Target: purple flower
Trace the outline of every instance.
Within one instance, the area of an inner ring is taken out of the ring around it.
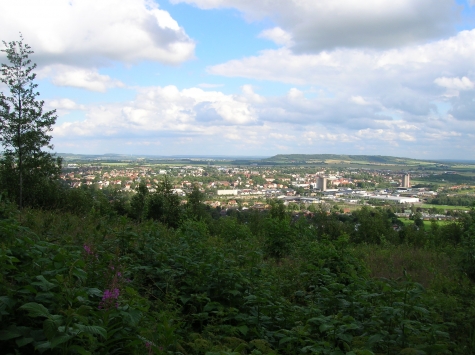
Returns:
[[[83,246],[83,247],[87,254],[93,254],[90,246],[86,244]]]

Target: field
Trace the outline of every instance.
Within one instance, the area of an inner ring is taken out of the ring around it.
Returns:
[[[407,218],[400,218],[398,219],[404,223],[404,225],[410,225],[414,224],[414,221]],[[432,222],[433,221],[424,220],[424,228],[426,231],[430,230]],[[435,222],[440,226],[447,225],[453,223],[452,221],[448,221],[436,220]]]

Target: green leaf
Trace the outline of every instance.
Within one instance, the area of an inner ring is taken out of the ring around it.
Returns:
[[[29,312],[29,316],[34,317],[45,317],[47,318],[51,316],[48,310],[42,305],[35,302],[31,302],[26,304],[18,308]]]
[[[83,282],[87,279],[87,273],[83,270],[78,268],[74,268],[72,272],[73,275],[77,277],[77,278]]]
[[[327,330],[333,329],[333,325],[329,324],[324,324],[326,323],[322,324],[321,324],[319,328],[319,331],[323,333],[324,332],[329,331]]]
[[[38,286],[44,291],[48,291],[56,287],[56,284],[52,283],[45,279],[46,278],[42,275],[38,275],[40,276],[36,276],[36,279],[40,281],[38,282],[33,282],[30,284]]]
[[[0,331],[0,341],[4,341],[8,340],[21,336],[21,334],[18,330],[14,329],[9,329],[11,330],[4,330]]]
[[[89,296],[93,296],[102,297],[103,294],[102,293],[99,289],[95,288],[88,288],[90,289],[86,289],[88,290],[86,291]]]
[[[183,304],[184,306],[191,298],[189,297],[181,296],[179,297],[181,301]]]
[[[107,338],[107,332],[104,328],[97,326],[88,326],[80,324],[76,326],[81,332],[97,335],[101,335],[103,338]]]
[[[124,312],[129,320],[130,321],[130,325],[135,326],[137,325],[142,318],[142,312],[139,311],[134,309],[130,309],[128,312]]]
[[[426,309],[422,307],[415,306],[412,308],[422,314],[429,314],[430,312]]]
[[[282,345],[293,340],[295,338],[291,337],[286,337],[282,338],[279,342],[279,345]]]
[[[381,334],[375,334],[371,336],[370,336],[368,340],[368,342],[371,346],[372,345],[379,342],[383,339],[383,335]]]
[[[47,341],[45,342],[43,342],[38,345],[37,344],[35,348],[41,352],[42,352],[47,349],[50,349],[51,347],[51,342]]]
[[[49,339],[52,339],[57,333],[58,329],[58,325],[51,319],[46,319],[43,324],[43,328],[45,336]]]
[[[0,296],[0,302],[6,305],[7,307],[11,308],[15,305],[16,301],[12,299],[7,296]]]
[[[55,338],[51,341],[51,348],[53,349],[59,345],[64,343],[68,341],[73,337],[69,335],[61,335]]]
[[[19,339],[15,340],[15,341],[18,346],[18,347],[22,347],[34,341],[34,339],[32,338],[23,338]]]
[[[340,333],[342,334],[338,334],[337,337],[342,340],[348,343],[351,343],[353,339],[353,336],[350,334],[344,333]]]
[[[358,353],[356,354],[361,355],[373,355],[375,354],[371,351],[366,349],[361,349],[363,350],[358,350]]]
[[[70,345],[72,346],[68,346],[68,351],[72,352],[74,351],[80,354],[81,355],[90,355],[91,353],[92,352],[88,351],[82,347],[78,345]]]
[[[245,336],[247,333],[249,329],[246,325],[242,325],[242,326],[237,327],[240,332]]]

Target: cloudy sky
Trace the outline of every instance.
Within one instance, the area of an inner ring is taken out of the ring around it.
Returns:
[[[267,156],[292,153],[370,154],[425,158],[475,159],[475,0],[97,0],[0,0],[0,40],[19,40],[19,31],[35,52],[31,59],[38,64],[36,81],[47,109],[56,109],[58,117],[53,133],[54,151],[91,154],[114,153],[174,155],[216,155]]]

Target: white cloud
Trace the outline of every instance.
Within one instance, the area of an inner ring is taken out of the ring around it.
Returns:
[[[77,104],[76,102],[72,100],[67,98],[65,98],[61,99],[47,100],[46,104],[48,108],[49,109],[66,110],[70,111],[71,110],[85,110],[87,106]]]
[[[207,134],[211,126],[219,127],[225,125],[246,125],[253,124],[256,120],[256,116],[253,110],[246,102],[238,101],[235,97],[215,91],[204,91],[198,88],[179,90],[174,85],[164,87],[140,88],[135,100],[127,104],[113,104],[97,106],[93,105],[88,108],[85,120],[81,122],[65,123],[55,128],[55,133],[58,137],[75,136],[84,136],[93,137],[98,135],[102,136],[162,134],[160,132],[180,132],[184,134]]]
[[[173,3],[189,3],[204,9],[221,8],[235,8],[242,12],[249,20],[257,20],[265,18],[269,18],[285,31],[291,35],[295,43],[294,48],[298,51],[307,51],[311,52],[340,47],[360,47],[385,48],[419,42],[454,32],[454,22],[460,8],[455,7],[453,0],[438,0],[436,6],[433,0],[400,0],[396,1],[382,0],[369,0],[365,1],[349,0],[287,0],[283,1],[263,0],[259,1],[251,0],[172,0]]]
[[[288,93],[287,96],[288,94],[289,99],[294,100],[299,99],[303,99],[304,97],[304,93],[296,88],[291,88]]]
[[[75,87],[98,92],[105,92],[110,88],[126,86],[118,80],[115,80],[106,75],[99,74],[98,69],[88,69],[64,65],[52,65],[44,68],[39,72],[39,77],[50,77],[53,84],[59,86],[66,86]]]
[[[332,51],[323,51],[317,54],[296,54],[287,48],[262,51],[256,56],[231,61],[208,68],[208,72],[216,75],[282,82],[293,85],[314,85],[324,89],[328,97],[345,97],[352,105],[353,113],[349,111],[345,112],[346,117],[365,114],[370,120],[376,109],[380,112],[393,112],[398,116],[413,120],[425,120],[437,113],[437,102],[452,96],[458,96],[458,91],[467,92],[474,87],[474,83],[469,79],[475,70],[475,30],[461,32],[454,37],[425,44],[381,51],[357,49],[336,49]],[[461,101],[458,109],[453,113],[456,118],[467,119],[468,112],[463,111],[463,107],[472,107],[470,96],[464,96],[464,106]],[[329,109],[334,117],[343,109],[333,106]],[[289,93],[289,97],[302,94],[295,91]],[[447,89],[445,96],[443,88]]]
[[[223,84],[216,84],[204,83],[200,83],[202,84],[198,84],[198,87],[206,89],[213,88],[223,87],[225,85]]]
[[[358,96],[352,96],[350,99],[350,101],[359,105],[369,105],[370,103],[363,98],[364,97]]]
[[[464,31],[449,39],[432,42],[424,45],[412,46],[392,50],[382,51],[355,49],[338,49],[331,51],[325,51],[312,55],[308,54],[298,55],[285,48],[273,50],[264,50],[257,56],[253,56],[238,60],[232,60],[225,63],[209,67],[208,71],[212,74],[235,77],[236,76],[304,85],[309,84],[317,85],[332,89],[349,85],[356,86],[377,88],[386,86],[388,80],[395,81],[404,81],[405,79],[424,80],[431,85],[441,72],[460,73],[464,76],[469,72],[475,70],[475,30]]]
[[[258,37],[268,39],[272,41],[278,45],[289,47],[293,44],[293,42],[291,34],[285,31],[279,27],[273,27],[275,28],[265,30],[260,33]]]
[[[48,106],[66,109],[84,109],[84,120],[59,124],[54,129],[54,143],[58,149],[70,147],[75,141],[100,142],[108,147],[106,151],[131,152],[145,146],[151,149],[160,143],[161,154],[191,153],[208,153],[211,145],[214,153],[253,155],[257,153],[264,155],[283,149],[283,144],[293,152],[307,152],[311,150],[326,151],[330,149],[334,153],[362,152],[404,156],[412,156],[428,149],[440,150],[440,140],[453,147],[455,141],[468,147],[473,145],[471,136],[475,131],[473,120],[458,121],[450,115],[446,117],[428,117],[423,120],[413,120],[413,116],[403,115],[399,118],[392,118],[380,113],[381,106],[369,102],[362,106],[357,95],[350,96],[320,97],[306,98],[301,90],[293,89],[284,95],[263,97],[255,92],[252,86],[244,85],[241,95],[227,95],[218,91],[208,91],[198,88],[179,89],[174,86],[138,88],[136,98],[124,104],[89,105],[85,107],[65,99],[48,102]],[[101,143],[91,144],[86,147],[94,147],[97,152]]]
[[[455,77],[456,78],[440,77],[435,79],[434,82],[438,85],[442,87],[444,87],[450,90],[451,91],[456,91],[458,94],[458,91],[463,90],[469,90],[474,89],[475,85],[470,79],[465,76],[461,78]]]
[[[23,33],[25,40],[35,51],[35,60],[42,65],[58,63],[80,66],[99,66],[116,61],[131,63],[143,60],[149,60],[172,64],[180,63],[193,57],[195,44],[171,16],[152,1],[148,0],[121,0],[119,6],[116,0],[50,0],[46,1],[24,0],[0,0],[0,31],[4,40],[17,40],[19,30]]]
[[[283,133],[270,133],[269,136],[271,138],[273,138],[277,140],[294,141],[296,137],[293,135],[291,135]]]
[[[254,103],[261,103],[265,102],[265,98],[262,96],[254,92],[252,85],[244,85],[241,87],[243,98],[246,102],[247,101]]]

